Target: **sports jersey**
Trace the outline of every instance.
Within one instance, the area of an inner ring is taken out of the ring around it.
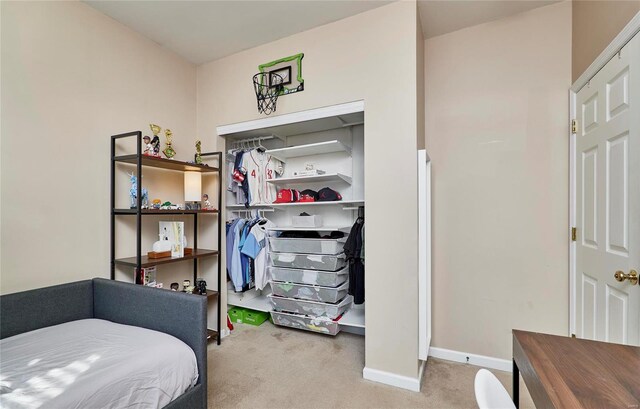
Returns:
[[[276,200],[277,194],[276,184],[272,183],[268,183],[268,180],[273,180],[280,176],[284,173],[284,163],[278,159],[268,154],[265,154],[264,162],[262,187],[264,203],[272,203]]]
[[[246,173],[250,195],[250,205],[267,204],[271,204],[275,199],[277,194],[277,190],[274,184],[266,182],[269,180],[274,179],[278,176],[283,174],[284,167],[282,162],[268,154],[259,152],[257,149],[244,153],[242,161],[242,168]]]

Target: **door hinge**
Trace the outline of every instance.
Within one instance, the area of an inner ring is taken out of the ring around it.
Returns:
[[[577,132],[577,119],[576,121],[575,119],[571,121],[571,132],[572,134],[576,134]]]
[[[571,239],[572,241],[576,241],[577,235],[577,229],[576,227],[572,227],[571,230]]]

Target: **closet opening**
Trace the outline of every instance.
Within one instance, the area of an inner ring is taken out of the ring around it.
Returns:
[[[217,127],[218,135],[225,138],[226,174],[224,187],[226,262],[226,303],[234,314],[242,314],[241,310],[268,313],[273,323],[291,331],[300,330],[316,332],[321,336],[339,336],[340,331],[365,335],[365,303],[364,282],[366,265],[364,167],[364,101],[349,103]]]

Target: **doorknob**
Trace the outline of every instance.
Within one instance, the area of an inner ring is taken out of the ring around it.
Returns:
[[[631,285],[635,285],[637,284],[639,280],[638,273],[634,270],[630,270],[630,274],[626,274],[622,271],[616,271],[614,275],[615,279],[619,282],[623,282],[625,280],[629,280],[629,281]]]

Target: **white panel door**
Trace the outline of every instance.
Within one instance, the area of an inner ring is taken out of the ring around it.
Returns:
[[[640,345],[640,286],[628,278],[621,282],[614,276],[617,271],[627,275],[634,271],[640,273],[640,35],[636,35],[590,82],[576,94],[576,113],[578,124],[576,135],[576,222],[577,226],[575,291],[576,333],[578,337],[610,342]],[[618,279],[626,278],[618,273]]]

